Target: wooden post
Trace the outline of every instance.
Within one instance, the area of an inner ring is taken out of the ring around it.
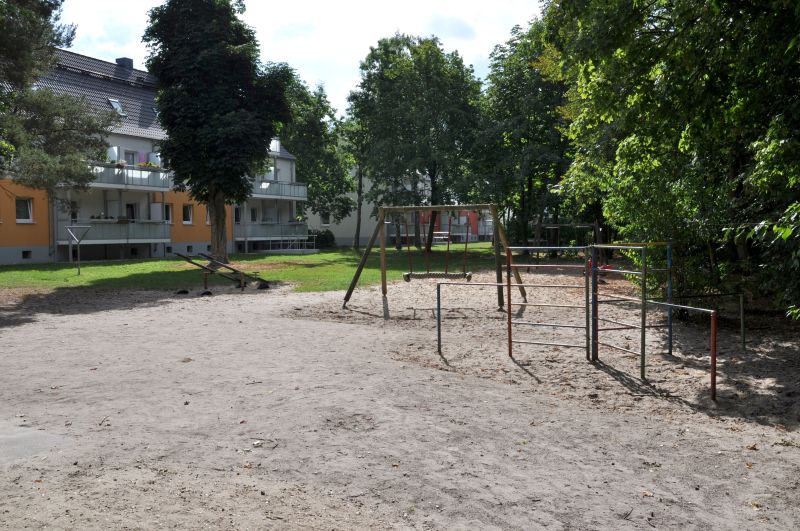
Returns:
[[[346,305],[350,299],[359,279],[375,241],[383,225],[384,217],[383,211],[381,208],[379,212],[377,224],[368,242],[347,292],[345,296],[342,308],[346,308]]]

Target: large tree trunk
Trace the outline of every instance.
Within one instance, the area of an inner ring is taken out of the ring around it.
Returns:
[[[357,172],[357,196],[356,200],[357,204],[356,217],[356,225],[354,237],[353,248],[357,251],[360,247],[360,236],[363,199],[363,171],[361,166],[359,164]]]
[[[435,211],[431,211],[430,216],[427,238],[425,245],[426,252],[430,253],[434,234],[436,221],[439,213]],[[436,171],[429,171],[431,186],[431,204],[436,205],[440,204],[439,192]]]
[[[222,190],[210,186],[207,206],[209,214],[209,219],[211,227],[211,254],[218,260],[228,264],[227,241],[226,214],[225,196]]]

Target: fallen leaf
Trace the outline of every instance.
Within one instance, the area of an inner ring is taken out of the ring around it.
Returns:
[[[753,465],[754,464],[750,462],[746,462],[745,465],[748,469],[752,469]]]
[[[251,469],[253,465],[250,463],[245,463],[242,468]]]
[[[190,357],[184,357],[181,361],[184,363],[192,362],[194,360]]]
[[[757,451],[760,449],[757,447],[757,443],[753,443],[752,445],[747,446],[747,449],[755,451]]]
[[[647,490],[644,490],[642,494],[643,497],[653,497],[654,495],[653,493]]]

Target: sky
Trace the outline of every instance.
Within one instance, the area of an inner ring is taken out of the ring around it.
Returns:
[[[473,65],[476,75],[482,79],[487,75],[491,50],[508,40],[513,26],[524,26],[539,14],[539,2],[515,0],[404,0],[400,2],[349,0],[332,1],[294,0],[283,2],[247,0],[243,20],[256,30],[263,62],[284,62],[289,64],[310,87],[322,84],[339,117],[346,111],[348,93],[356,87],[360,79],[359,64],[378,40],[398,32],[416,36],[438,36],[446,52],[457,50],[466,63]],[[77,33],[71,51],[113,62],[118,57],[131,57],[136,68],[143,69],[148,50],[140,40],[148,21],[148,11],[163,1],[155,0],[65,0],[61,22],[77,24]]]

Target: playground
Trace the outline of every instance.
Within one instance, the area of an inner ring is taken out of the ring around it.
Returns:
[[[582,349],[518,344],[508,358],[506,313],[498,311],[496,286],[496,271],[474,271],[472,286],[445,286],[442,295],[442,353],[436,352],[436,283],[454,280],[388,278],[389,319],[384,319],[381,285],[356,288],[346,308],[342,308],[343,291],[299,294],[280,282],[266,291],[221,285],[210,298],[138,290],[72,290],[34,296],[4,295],[3,306],[20,319],[0,324],[0,405],[3,433],[0,519],[14,527],[95,528],[124,527],[309,528],[314,529],[437,528],[794,528],[800,517],[800,453],[796,332],[748,319],[747,351],[741,352],[736,319],[721,319],[719,334],[719,376],[716,404],[709,399],[707,321],[677,322],[672,356],[666,353],[662,329],[647,329],[647,382],[639,378],[639,355],[602,348],[597,362],[589,363]],[[528,290],[528,300],[553,305],[523,309],[520,320],[565,319],[565,306],[581,306],[581,290]],[[560,285],[584,282],[579,271],[521,272],[525,283]],[[640,338],[637,330],[609,331],[605,341],[637,351]],[[624,278],[604,277],[603,290],[636,296],[636,289]],[[540,331],[548,343],[577,341],[574,328]],[[602,316],[623,322],[636,319],[635,309],[611,304]],[[572,323],[584,323],[584,310],[573,308]],[[664,313],[648,313],[655,323]]]

